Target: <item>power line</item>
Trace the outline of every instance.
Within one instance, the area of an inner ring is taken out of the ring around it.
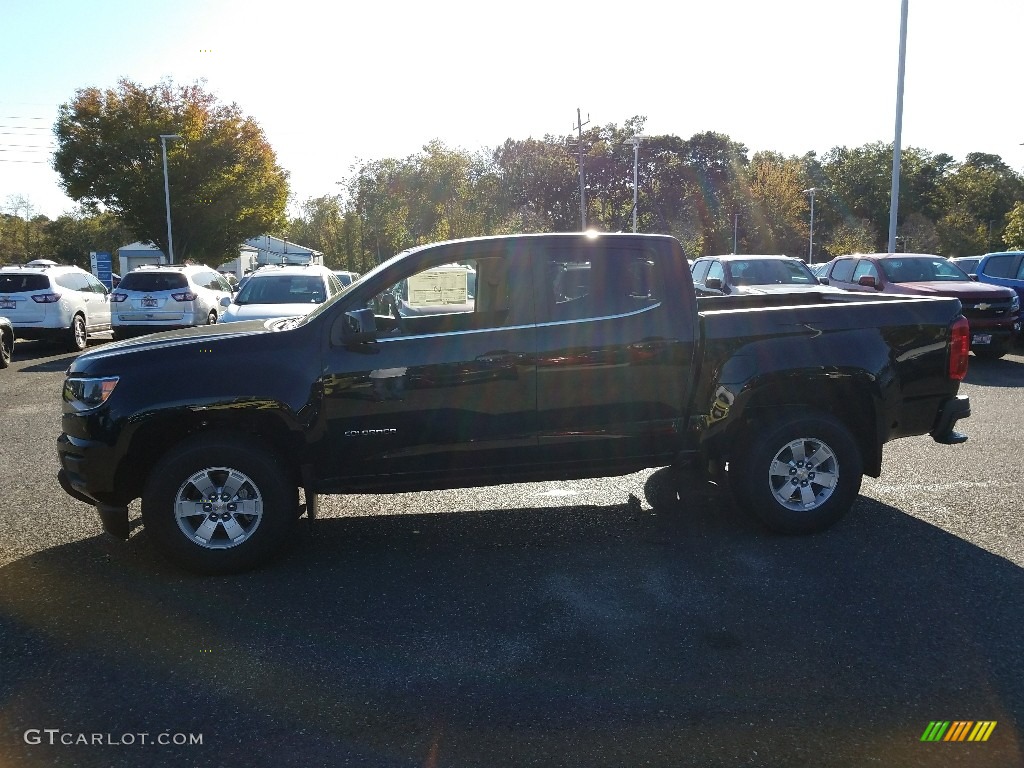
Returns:
[[[0,158],[0,163],[19,163],[36,164],[40,164],[49,165],[49,162],[45,161],[31,160],[20,160],[6,159]]]
[[[27,120],[47,120],[51,118],[29,116],[0,116],[0,120],[4,119]]]

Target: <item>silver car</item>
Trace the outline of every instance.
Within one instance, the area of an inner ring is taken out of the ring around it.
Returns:
[[[140,267],[126,274],[110,297],[112,312],[111,322],[115,340],[159,331],[217,323],[221,312],[221,300],[232,296],[231,286],[223,276],[209,267],[193,265],[162,265]]]

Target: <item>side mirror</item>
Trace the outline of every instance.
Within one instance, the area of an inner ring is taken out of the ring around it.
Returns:
[[[823,277],[819,277],[821,278],[818,278],[818,283],[822,285],[829,285],[829,281],[828,278]]]
[[[222,297],[219,302],[220,306],[226,308],[231,304],[231,299],[227,297]]]
[[[978,275],[975,273],[971,273],[968,275],[970,279],[977,282],[979,279]]]
[[[878,290],[882,289],[877,284],[875,277],[870,275],[863,275],[858,280],[858,285],[866,287],[874,288]]]
[[[706,287],[716,290],[722,290],[722,280],[719,278],[706,278],[704,283]]]
[[[347,312],[335,320],[331,333],[331,346],[344,346],[370,343],[376,340],[377,334],[374,314],[372,309],[360,309]]]

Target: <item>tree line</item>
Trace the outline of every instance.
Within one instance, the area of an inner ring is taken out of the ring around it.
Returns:
[[[669,134],[642,139],[637,170],[637,231],[675,235],[689,256],[730,253],[781,253],[808,258],[810,241],[810,188],[815,188],[813,260],[819,262],[844,253],[887,250],[892,146],[881,141],[854,148],[836,147],[822,155],[787,156],[776,152],[750,153],[746,146],[721,133],[705,132],[685,139]],[[361,271],[404,248],[441,239],[506,233],[576,231],[581,227],[577,136],[546,136],[541,139],[509,140],[493,151],[466,152],[435,139],[409,158],[367,161],[352,169],[339,194],[310,198],[289,224],[289,238],[325,252],[328,263]],[[956,256],[1024,246],[1024,178],[996,155],[976,152],[961,160],[911,147],[903,150],[897,250]],[[632,228],[634,152],[628,139],[643,132],[644,117],[633,117],[620,126],[611,124],[583,133],[587,228],[603,231],[628,231]]]
[[[237,255],[238,242],[268,233],[324,252],[327,265],[362,272],[404,248],[444,239],[521,232],[577,231],[583,223],[598,231],[627,231],[632,227],[634,152],[630,139],[643,134],[644,116],[591,128],[582,134],[507,140],[498,148],[467,151],[434,139],[409,157],[363,161],[350,168],[337,193],[306,199],[290,219],[285,214],[289,180],[259,126],[234,104],[224,105],[197,84],[179,87],[166,80],[148,88],[124,79],[113,89],[85,88],[60,109],[54,133],[57,146],[53,164],[67,193],[80,204],[77,210],[53,220],[37,214],[25,197],[11,197],[0,208],[0,263],[18,263],[42,256],[87,267],[89,251],[111,251],[134,240],[150,241],[167,252],[162,163],[166,151],[177,256],[216,265]],[[887,249],[892,145],[879,142],[798,156],[766,151],[751,154],[745,145],[722,133],[704,132],[686,139],[668,134],[642,138],[638,154],[636,194],[637,231],[675,235],[690,257],[721,253],[783,253],[807,258],[810,238],[810,189],[814,189],[813,261],[823,261],[841,253],[878,251]],[[1024,246],[1024,178],[996,155],[975,151],[959,162],[950,155],[910,147],[903,150],[897,250],[959,256]],[[580,153],[585,181],[585,210],[581,210]]]

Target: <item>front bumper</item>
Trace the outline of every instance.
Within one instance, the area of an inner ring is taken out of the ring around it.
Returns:
[[[58,481],[65,492],[77,500],[96,507],[101,519],[104,530],[121,539],[127,539],[129,529],[127,499],[119,498],[112,488],[113,480],[99,470],[100,466],[110,466],[109,458],[105,464],[104,459],[109,450],[104,444],[78,439],[63,433],[58,439],[58,452],[61,468],[58,473]]]
[[[66,470],[62,469],[58,473],[58,481],[63,489],[70,495],[78,500],[96,507],[104,531],[125,541],[129,538],[129,522],[127,506],[104,504],[86,495],[73,483],[69,474]]]

